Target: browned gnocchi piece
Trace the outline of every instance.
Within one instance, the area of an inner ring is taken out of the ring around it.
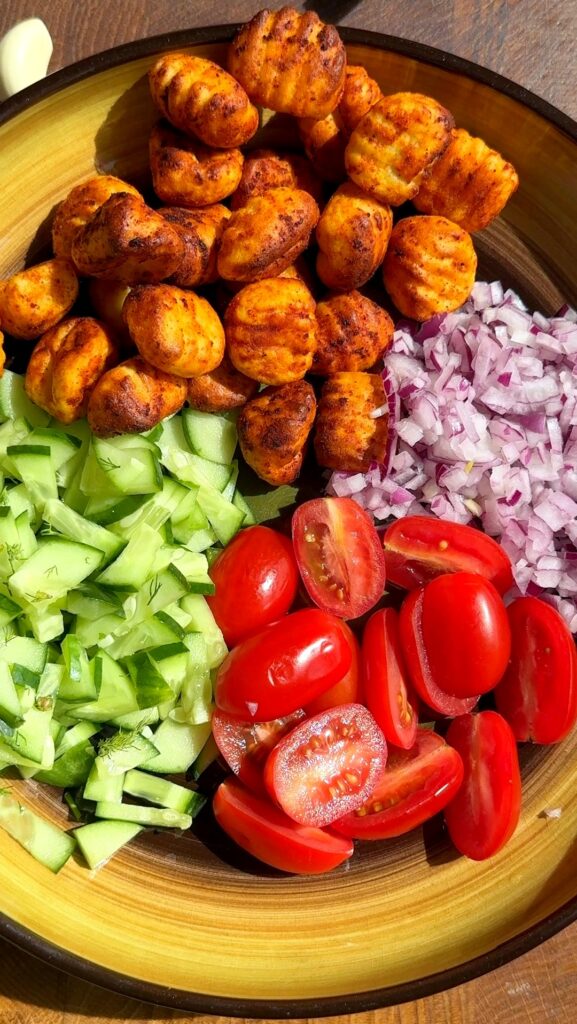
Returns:
[[[113,331],[118,340],[124,341],[127,336],[126,327],[122,315],[124,302],[130,290],[129,286],[117,281],[100,278],[92,278],[89,283],[89,298],[94,311],[100,320]]]
[[[61,321],[71,309],[78,295],[79,286],[77,274],[71,262],[65,259],[55,258],[25,269],[0,282],[0,321],[4,330],[16,338],[26,340],[35,339]]]
[[[309,383],[302,380],[275,386],[267,387],[242,408],[238,421],[239,443],[244,459],[261,478],[275,486],[291,483],[297,477],[302,465],[306,444],[315,419],[316,401],[313,389]]]
[[[393,340],[394,324],[387,312],[357,290],[330,295],[317,304],[318,343],[311,370],[314,374],[327,375],[345,371],[362,371],[372,368]]]
[[[365,193],[350,181],[338,188],[327,204],[316,227],[316,237],[319,248],[316,264],[317,274],[327,287],[337,290],[349,290],[359,288],[368,281],[383,261],[392,228],[392,214],[389,207]]]
[[[70,423],[85,416],[92,391],[102,374],[118,361],[118,350],[114,340],[104,325],[90,317],[79,317],[67,320],[48,331],[40,338],[31,355],[25,375],[25,389],[32,401],[63,423]]]
[[[453,221],[470,233],[483,229],[500,213],[519,184],[518,176],[514,167],[481,139],[471,136],[465,129],[454,129],[449,146],[434,164],[430,173],[423,181],[413,201],[415,207],[422,213],[443,216]]]
[[[264,384],[280,384],[302,379],[311,367],[317,342],[317,327],[315,313],[315,301],[302,281],[277,277],[256,282],[245,287],[230,301],[224,316],[227,350],[233,365],[244,374]]]
[[[336,28],[323,23],[315,12],[300,12],[287,6],[277,11],[262,10],[240,29],[229,48],[228,69],[245,89],[252,101],[261,106],[298,117],[323,118],[336,107],[343,91],[346,62],[346,52]]]
[[[322,198],[322,185],[309,161],[302,155],[288,152],[284,153],[263,149],[253,151],[246,156],[239,185],[231,200],[231,210],[236,210],[244,206],[249,199],[257,195],[261,195],[272,188],[284,187],[301,189],[310,193],[318,204]]]
[[[275,276],[288,267],[307,247],[311,233],[319,218],[319,209],[311,195],[304,190],[280,187],[271,189],[263,194],[250,198],[245,205],[234,213],[225,227],[217,260],[219,275],[228,281],[252,281]]]
[[[138,433],[151,429],[165,418],[179,411],[186,398],[186,380],[164,372],[153,366],[139,356],[125,361],[102,375],[94,388],[88,404],[87,417],[91,429],[96,436],[107,437],[127,433]]]
[[[70,260],[73,241],[77,234],[92,218],[96,212],[110,196],[119,193],[128,193],[141,198],[139,191],[128,183],[114,176],[102,174],[91,178],[74,187],[56,209],[52,226],[52,241],[54,254],[58,257]]]
[[[178,132],[165,122],[159,122],[152,130],[149,141],[149,155],[154,191],[163,202],[178,206],[203,207],[212,205],[232,194],[237,187],[241,178],[244,158],[239,148],[220,150],[210,148]]]
[[[348,65],[346,69],[345,83],[342,97],[337,108],[337,112],[345,132],[350,135],[361,120],[382,96],[381,90],[377,82],[369,76],[365,68],[361,66]]]
[[[192,210],[176,207],[162,208],[159,212],[179,233],[184,244],[184,256],[178,268],[169,279],[169,283],[185,288],[192,288],[215,282],[218,277],[216,261],[221,238],[226,224],[231,215],[228,208],[220,203],[200,209]]]
[[[123,316],[130,335],[142,357],[150,364],[167,373],[186,378],[208,373],[219,365],[223,357],[225,345],[224,329],[218,316],[208,301],[192,292],[167,284],[137,286],[132,289],[123,306]]]
[[[383,407],[386,401],[383,382],[380,375],[360,372],[340,372],[330,376],[324,384],[318,406],[314,443],[316,458],[321,466],[334,470],[350,472],[367,472],[372,462],[382,463],[386,452],[388,433],[388,418],[386,414],[376,417],[372,414]]]
[[[383,202],[395,206],[413,198],[417,193],[427,173],[448,145],[454,121],[449,111],[432,98],[416,93],[404,92],[384,96],[368,111],[351,134],[345,153],[345,163],[348,175],[363,190]]]
[[[192,408],[211,413],[223,413],[238,408],[255,395],[258,389],[258,382],[236,370],[225,351],[222,361],[216,368],[209,373],[190,379],[187,386],[187,395],[188,403]]]
[[[426,320],[436,314],[456,310],[468,297],[474,284],[477,260],[471,236],[451,220],[436,216],[415,216],[399,220],[393,231],[383,266],[383,279],[385,287],[397,308],[404,316],[421,321]]]
[[[94,216],[79,233],[73,242],[72,255],[75,264],[81,274],[116,280],[129,285],[158,282],[167,278],[177,270],[184,256],[184,244],[179,233],[157,212],[148,207],[140,198],[126,193],[112,195],[99,209]]]

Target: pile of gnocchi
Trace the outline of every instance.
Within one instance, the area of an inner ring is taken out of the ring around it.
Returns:
[[[0,327],[14,338],[35,341],[24,382],[30,399],[65,424],[85,416],[97,436],[146,431],[187,403],[209,413],[236,410],[242,456],[260,477],[274,485],[289,483],[298,475],[311,434],[318,465],[334,470],[362,472],[384,459],[387,442],[386,398],[379,365],[395,329],[386,306],[418,321],[459,308],[472,290],[477,260],[471,235],[497,216],[519,183],[514,167],[497,152],[455,124],[451,113],[433,98],[408,91],[385,96],[363,67],[347,65],[346,50],[335,28],[324,24],[314,12],[263,10],[239,30],[229,48],[227,70],[206,59],[184,53],[166,53],[155,62],[149,73],[150,94],[160,116],[149,141],[151,184],[158,203],[151,204],[129,183],[103,173],[77,185],[57,208],[52,225],[53,258],[0,282]],[[295,118],[303,149],[300,153],[254,148],[261,108]],[[81,279],[86,277],[94,316],[73,315]],[[360,291],[381,268],[382,286],[379,302]]]

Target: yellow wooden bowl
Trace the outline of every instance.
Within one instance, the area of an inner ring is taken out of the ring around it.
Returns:
[[[577,917],[577,739],[575,735],[554,749],[523,749],[523,809],[520,827],[503,852],[485,863],[475,863],[455,854],[436,823],[400,840],[358,846],[352,861],[326,877],[288,877],[248,863],[219,835],[142,836],[95,875],[73,860],[56,878],[0,831],[0,932],[21,946],[85,978],[139,997],[189,1010],[257,1017],[311,1016],[360,1011],[421,996],[471,978],[532,947]],[[575,229],[577,222],[577,124],[532,95],[486,71],[423,46],[358,31],[343,30],[351,62],[363,64],[385,91],[414,90],[434,96],[453,111],[456,121],[507,155],[518,168],[522,185],[497,224],[477,238],[482,274],[499,276],[546,313],[577,299]],[[0,107],[0,278],[35,259],[47,242],[51,211],[73,185],[99,168],[141,184],[146,176],[148,130],[155,117],[144,77],[152,59],[163,50],[183,48],[222,62],[229,27],[152,39],[117,49],[59,73]],[[58,822],[67,820],[58,794],[32,782],[14,784],[25,804]],[[274,132],[282,139],[287,123],[275,118]],[[562,808],[561,818],[547,819],[547,808]]]

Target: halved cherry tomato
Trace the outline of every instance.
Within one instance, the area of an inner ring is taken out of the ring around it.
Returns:
[[[269,527],[258,525],[243,530],[230,542],[210,567],[210,574],[217,591],[207,599],[217,623],[222,631],[227,647],[232,647],[288,612],[296,596],[299,580],[298,570],[290,540]]]
[[[263,862],[283,871],[302,874],[318,874],[331,870],[350,858],[354,849],[352,841],[318,829],[299,825],[267,800],[248,792],[237,780],[227,779],[218,787],[213,800],[213,811],[218,824],[238,845]]]
[[[405,668],[399,640],[398,615],[393,608],[377,610],[367,622],[363,636],[362,649],[367,705],[383,732],[388,742],[405,749],[412,748],[417,732],[418,717],[416,704]]]
[[[361,660],[361,650],[356,636],[347,624],[343,621],[342,626],[351,650],[351,665],[344,677],[332,687],[307,705],[305,710],[309,716],[316,715],[322,711],[348,703],[363,703],[363,678]]]
[[[511,657],[506,673],[494,693],[499,712],[505,717],[518,741],[532,740],[541,744],[557,743],[568,734],[577,721],[577,658],[574,640],[564,620],[554,607],[535,597],[528,596],[517,599],[507,609],[512,635]]]
[[[410,750],[389,747],[389,756],[385,772],[368,802],[356,811],[330,826],[339,833],[354,838],[372,840],[396,837],[414,829],[443,809],[455,795],[463,780],[463,766],[461,756],[431,729],[418,728],[415,744]]]
[[[325,826],[362,806],[373,791],[383,772],[387,756],[387,745],[384,736],[369,711],[361,705],[349,704],[326,711],[298,725],[274,747],[267,760],[264,774],[266,787],[271,795],[289,816],[303,825]]]
[[[510,558],[495,540],[475,528],[462,524],[454,523],[427,516],[408,516],[391,524],[383,535],[387,577],[389,582],[405,589],[411,589],[424,584],[439,575],[461,571],[471,572],[489,579],[502,595],[514,585]]]
[[[306,588],[313,602],[321,608],[345,619],[357,618],[372,608],[382,596],[385,583],[385,559],[380,539],[370,516],[350,498],[327,497],[306,502],[295,510],[292,520],[292,537],[299,569]]]
[[[349,669],[351,662],[351,651],[340,620],[318,609],[309,608],[293,613],[268,626],[233,649],[218,669],[215,686],[215,700],[218,708],[245,721],[265,722],[288,715],[302,707],[340,680]]]
[[[306,717],[304,710],[300,709],[287,716],[267,722],[244,722],[217,708],[213,714],[211,722],[214,739],[220,752],[231,769],[248,788],[255,792],[266,793],[263,775],[266,759],[278,740]]]
[[[463,715],[450,724],[446,737],[447,742],[457,750],[463,760],[464,776],[462,784],[456,795],[445,809],[445,819],[451,839],[461,853],[474,860],[483,860],[496,854],[513,834],[519,819],[521,799],[521,782],[516,742],[511,728],[501,715],[493,711],[484,711],[473,715]]]

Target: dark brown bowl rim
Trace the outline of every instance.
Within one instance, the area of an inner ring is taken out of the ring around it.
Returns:
[[[136,999],[175,1009],[204,1014],[261,1019],[322,1017],[366,1012],[423,998],[464,983],[502,966],[546,941],[577,919],[577,895],[543,920],[487,953],[454,967],[413,981],[350,995],[292,1000],[282,999],[252,999],[214,996],[161,986],[129,977],[88,961],[42,938],[0,913],[0,935],[22,949],[54,967],[79,977],[85,981]],[[208,43],[228,42],[238,25],[230,24],[166,33],[128,43],[94,55],[58,71],[0,104],[0,125],[36,103],[62,89],[97,73],[171,48]],[[365,30],[343,27],[338,29],[345,42],[386,50],[466,76],[497,90],[528,107],[553,124],[577,143],[577,122],[540,97],[505,77],[462,58],[418,42]]]

